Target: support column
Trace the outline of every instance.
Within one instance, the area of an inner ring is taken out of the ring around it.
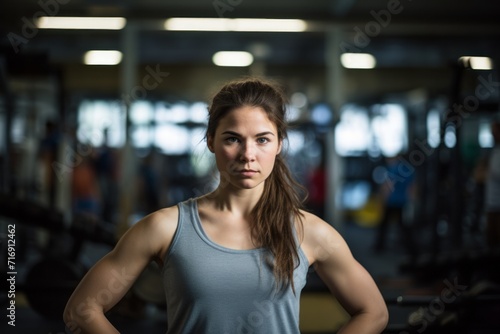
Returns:
[[[343,162],[341,157],[335,152],[335,127],[340,118],[340,108],[344,102],[344,97],[343,80],[344,70],[340,62],[341,50],[339,46],[342,41],[343,35],[342,27],[335,27],[326,33],[326,48],[325,61],[327,69],[326,84],[326,96],[327,102],[333,107],[333,120],[332,125],[327,133],[325,146],[327,177],[327,188],[326,193],[325,218],[329,223],[337,228],[341,227],[342,221],[342,213],[340,209],[340,203],[337,202],[340,197],[342,187],[343,171]]]
[[[137,79],[138,48],[137,35],[137,27],[133,22],[129,22],[123,31],[122,40],[122,45],[123,61],[121,67],[121,92],[120,94],[122,105],[125,115],[126,128],[125,133],[125,143],[121,151],[119,167],[120,168],[119,191],[118,218],[118,223],[116,231],[118,239],[129,229],[129,221],[134,209],[135,199],[136,160],[135,153],[130,140],[130,129],[131,125],[130,118],[130,108],[136,93]]]
[[[59,125],[60,139],[57,158],[57,161],[64,161],[67,148],[71,146],[71,140],[68,135],[69,125],[68,127],[67,102],[67,95],[65,85],[63,68],[57,68],[55,71],[51,80],[57,88],[55,88],[57,96],[58,111]],[[64,218],[64,222],[68,227],[72,220],[72,176],[73,168],[70,173],[69,171],[65,177],[58,179],[56,185],[56,201],[55,206],[57,210],[63,214]]]
[[[451,185],[452,193],[449,197],[450,202],[449,219],[452,242],[453,246],[458,249],[462,246],[463,240],[462,232],[463,228],[464,209],[465,205],[464,200],[464,191],[463,160],[461,152],[462,142],[462,133],[461,124],[456,122],[457,116],[460,117],[454,109],[454,104],[461,105],[460,97],[461,93],[461,89],[464,73],[464,67],[455,65],[450,100],[450,104],[449,108],[454,111],[448,113],[445,120],[445,128],[450,125],[455,131],[456,142],[455,146],[450,149],[450,163]],[[464,122],[463,118],[461,121]]]
[[[11,169],[12,147],[11,134],[14,109],[14,100],[11,92],[9,88],[9,84],[7,74],[7,69],[6,60],[2,57],[0,60],[0,91],[4,93],[5,100],[5,126],[2,140],[4,140],[4,156],[1,175],[2,179],[0,181],[0,191],[11,194],[15,193],[14,183],[12,178]]]

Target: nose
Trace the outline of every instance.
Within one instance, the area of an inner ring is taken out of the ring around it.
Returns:
[[[248,142],[243,143],[241,150],[241,154],[240,157],[241,161],[246,162],[250,162],[255,160],[255,149],[253,144]]]

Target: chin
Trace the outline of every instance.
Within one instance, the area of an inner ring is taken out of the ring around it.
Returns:
[[[239,189],[244,190],[248,190],[252,189],[257,188],[264,185],[264,183],[265,179],[260,177],[254,178],[256,177],[252,178],[231,178],[228,183],[225,184],[225,186],[235,190]]]
[[[254,180],[247,179],[245,180],[241,180],[238,182],[233,183],[234,186],[241,189],[253,189],[260,185],[261,183],[261,182]]]
[[[258,184],[254,182],[244,182],[240,184],[240,188],[247,189],[251,189],[255,188]]]

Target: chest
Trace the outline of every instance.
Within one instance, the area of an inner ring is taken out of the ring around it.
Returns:
[[[215,301],[227,303],[233,303],[235,297],[249,299],[257,297],[266,299],[271,295],[274,283],[274,278],[271,267],[266,263],[266,251],[236,252],[203,243],[192,243],[185,245],[184,249],[179,248],[167,263],[165,280],[167,286],[174,288],[172,292],[175,296],[176,291],[182,291],[183,299],[187,301],[191,300],[196,303],[209,304]]]
[[[201,209],[199,215],[200,221],[200,225],[208,239],[217,244],[226,248],[237,250],[248,250],[258,248],[258,245],[255,244],[251,234],[250,223],[246,220],[242,218],[236,218],[229,215],[218,215],[216,216],[208,214]]]

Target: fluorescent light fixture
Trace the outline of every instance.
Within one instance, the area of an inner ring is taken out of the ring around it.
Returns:
[[[112,50],[92,50],[86,52],[84,56],[84,63],[87,65],[116,65],[120,63],[122,58],[122,54],[120,51]]]
[[[340,61],[343,67],[351,69],[373,69],[376,65],[376,60],[374,56],[370,54],[364,53],[345,53],[341,55]]]
[[[470,65],[472,69],[479,70],[492,70],[493,68],[493,63],[491,58],[487,57],[471,57],[469,61],[470,61]]]
[[[100,30],[118,30],[123,29],[126,24],[126,19],[122,17],[66,17],[44,16],[37,19],[37,27],[41,29],[77,29]]]
[[[296,19],[234,19],[234,30],[244,32],[304,32],[307,28],[307,24],[305,21]]]
[[[464,65],[471,68],[471,69],[478,70],[492,70],[493,68],[493,63],[491,58],[487,57],[465,56],[459,57],[459,61],[463,62]]]
[[[232,19],[218,18],[172,18],[166,20],[164,26],[166,30],[181,31],[227,31],[231,25]]]
[[[238,19],[216,18],[171,18],[166,20],[164,26],[166,30],[181,31],[227,31],[250,32],[302,32],[307,30],[307,24],[305,21],[296,19]]]
[[[249,52],[239,51],[221,51],[214,54],[212,58],[214,64],[218,66],[237,67],[245,67],[251,65],[253,62],[253,56]]]

